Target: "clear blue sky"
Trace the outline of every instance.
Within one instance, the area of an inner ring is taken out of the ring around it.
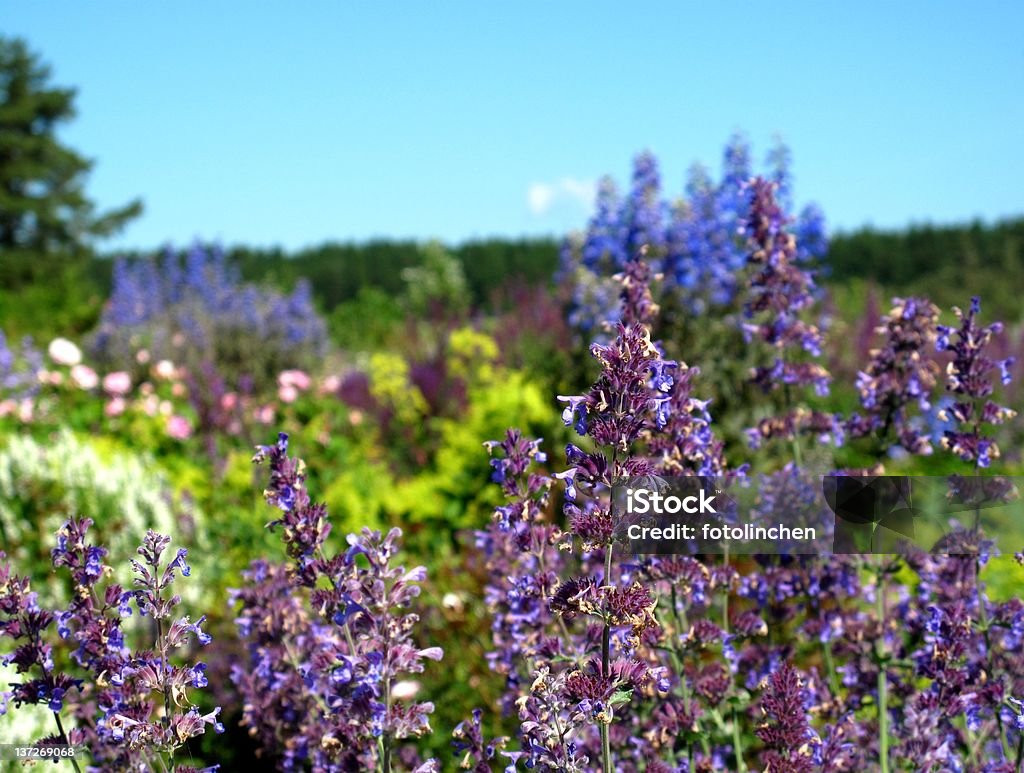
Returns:
[[[833,228],[997,218],[1024,213],[1024,2],[773,3],[475,2],[220,2],[134,3],[5,1],[2,5],[2,32],[22,36],[52,64],[56,82],[79,87],[79,117],[63,137],[97,162],[88,190],[104,206],[142,196],[147,212],[113,244],[146,248],[198,238],[293,248],[329,239],[360,240],[377,236],[460,240],[479,236],[560,233],[586,223],[589,187],[604,173],[625,181],[633,154],[647,147],[657,153],[668,191],[681,192],[686,169],[696,160],[718,167],[723,144],[736,129],[746,132],[760,157],[777,134],[793,149],[797,200],[819,202]]]

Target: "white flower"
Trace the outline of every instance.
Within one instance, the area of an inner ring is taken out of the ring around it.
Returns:
[[[79,364],[82,359],[82,354],[80,349],[74,343],[67,339],[63,338],[56,338],[49,344],[48,353],[51,359],[56,363],[61,365],[72,366]]]
[[[413,680],[402,680],[394,683],[391,689],[391,697],[397,700],[407,700],[413,698],[420,691],[420,683]]]
[[[163,358],[162,360],[158,361],[154,367],[154,373],[157,378],[164,380],[171,380],[175,375],[176,370],[172,361]]]

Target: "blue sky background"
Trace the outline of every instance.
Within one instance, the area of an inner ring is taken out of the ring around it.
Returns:
[[[793,149],[796,200],[819,202],[833,229],[996,218],[1024,214],[1024,2],[779,3],[465,2],[412,3],[264,2],[95,3],[3,1],[2,33],[23,36],[53,67],[56,83],[79,87],[79,117],[62,136],[97,162],[88,190],[104,207],[142,196],[147,213],[110,246],[147,248],[196,238],[293,248],[325,241],[393,237],[464,239],[484,236],[559,233],[585,225],[593,182],[605,173],[625,182],[633,154],[648,147],[658,155],[667,191],[681,192],[687,168],[697,160],[718,169],[723,146],[733,131],[745,131],[760,158],[778,135]]]

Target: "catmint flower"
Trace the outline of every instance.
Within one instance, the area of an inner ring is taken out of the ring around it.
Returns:
[[[978,324],[977,317],[980,312],[980,300],[975,296],[967,313],[956,307],[954,311],[960,321],[959,329],[939,325],[936,345],[937,351],[947,351],[953,356],[946,369],[946,387],[955,401],[938,415],[944,421],[950,418],[955,422],[955,428],[944,432],[941,443],[942,447],[980,468],[987,468],[1001,453],[995,440],[982,434],[983,425],[999,425],[1016,416],[1016,411],[1000,405],[989,399],[994,390],[992,371],[999,370],[1002,384],[1008,384],[1012,358],[996,361],[984,354],[994,335],[1002,330],[1002,324],[997,322],[984,327]]]
[[[299,564],[290,571],[257,560],[246,574],[247,586],[231,593],[236,603],[242,603],[237,625],[249,646],[250,668],[235,668],[235,675],[248,705],[242,720],[269,753],[281,755],[285,769],[296,768],[296,759],[309,758],[315,769],[371,769],[377,767],[379,748],[389,754],[394,743],[429,732],[430,702],[397,701],[406,675],[423,672],[427,660],[441,660],[441,647],[416,648],[411,639],[417,616],[408,611],[420,593],[419,583],[426,579],[425,567],[408,570],[394,564],[401,532],[396,528],[385,534],[367,529],[348,536],[348,550],[329,559],[324,553],[324,540],[330,528],[325,506],[311,502],[305,487],[304,463],[288,456],[288,437],[282,432],[274,446],[259,446],[253,462],[270,461],[270,485],[264,494],[268,504],[285,513],[269,527],[283,526],[288,553]],[[431,761],[416,768],[425,772],[437,769]]]
[[[928,354],[936,339],[935,329],[939,310],[928,300],[921,298],[893,298],[893,309],[882,320],[878,331],[885,336],[881,347],[871,350],[871,362],[858,375],[856,384],[865,415],[855,415],[848,420],[847,429],[854,438],[874,434],[884,438],[891,429],[900,446],[910,453],[926,454],[931,452],[929,437],[912,420],[911,408],[915,406],[923,414],[930,409],[931,394],[936,384],[938,367]]]
[[[785,663],[769,676],[761,704],[766,720],[757,730],[757,735],[769,748],[764,754],[765,770],[774,773],[809,773],[816,767],[814,763],[815,747],[822,743],[810,725],[805,704],[806,688],[797,671],[789,663]]]

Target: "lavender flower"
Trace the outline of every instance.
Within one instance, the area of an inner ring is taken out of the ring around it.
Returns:
[[[8,563],[0,567],[0,634],[27,641],[10,658],[21,673],[38,666],[43,676],[16,686],[12,696],[16,707],[26,703],[44,702],[54,712],[62,743],[84,744],[102,770],[138,770],[140,765],[156,756],[170,770],[175,752],[210,726],[219,733],[224,729],[218,719],[219,707],[203,715],[190,701],[190,691],[208,685],[203,662],[181,667],[172,663],[169,655],[194,639],[204,645],[211,640],[201,629],[203,618],[193,624],[188,617],[173,616],[180,597],[167,595],[178,571],[187,576],[186,551],[180,549],[166,565],[161,558],[171,539],[150,531],[139,549],[141,560],[133,561],[137,588],[129,592],[114,584],[100,585],[110,569],[102,564],[106,550],[87,541],[91,521],[71,519],[60,529],[52,556],[54,569],[67,569],[73,583],[71,601],[67,609],[56,613],[40,609],[26,579],[14,576]],[[153,620],[156,630],[156,648],[133,651],[128,647],[122,627],[123,618],[132,614],[130,605],[133,600],[139,612]],[[76,678],[55,671],[52,645],[44,639],[48,626],[56,619],[58,637],[78,645],[70,655],[71,662],[86,678]],[[69,715],[76,723],[66,733],[60,715]]]
[[[939,325],[936,345],[937,351],[949,351],[953,357],[947,368],[946,388],[954,397],[954,402],[939,415],[944,420],[950,416],[955,422],[957,428],[945,432],[942,439],[942,447],[980,468],[987,468],[1001,453],[993,438],[983,435],[983,425],[999,425],[1016,416],[1016,411],[1000,405],[989,399],[994,390],[993,372],[998,370],[1002,384],[1008,384],[1014,359],[994,360],[984,354],[994,335],[1002,330],[1002,324],[997,322],[984,327],[978,326],[977,317],[980,311],[980,300],[975,296],[967,313],[956,307],[954,311],[960,321],[959,329]]]
[[[744,228],[749,244],[748,264],[752,270],[744,312],[748,321],[743,326],[746,341],[759,340],[774,352],[772,364],[755,367],[750,374],[751,381],[766,393],[781,389],[789,396],[791,389],[811,386],[819,397],[827,395],[831,376],[822,365],[799,356],[821,357],[822,334],[818,327],[802,318],[814,302],[815,285],[810,273],[798,265],[797,239],[788,229],[789,221],[776,199],[778,184],[759,177],[749,184],[751,206]],[[801,406],[786,405],[782,415],[765,418],[747,432],[751,447],[758,448],[764,440],[779,438],[793,441],[802,434],[813,434],[822,437],[831,436],[837,444],[842,442],[842,431],[837,417]]]
[[[766,689],[761,705],[767,721],[757,730],[758,737],[769,747],[763,756],[766,771],[770,773],[808,773],[814,769],[815,747],[822,743],[811,727],[807,715],[805,688],[797,672],[789,663],[785,663],[768,678]]]
[[[889,431],[893,431],[900,446],[910,453],[927,454],[931,452],[929,437],[912,420],[911,409],[916,406],[921,415],[930,409],[931,394],[936,384],[938,367],[929,357],[929,350],[935,341],[935,328],[938,318],[938,308],[924,298],[894,298],[892,310],[884,317],[878,331],[885,336],[882,347],[871,350],[871,362],[856,378],[864,415],[854,415],[847,421],[847,429],[853,437],[861,437],[874,433],[884,439]]]
[[[301,769],[308,758],[316,769],[392,769],[394,743],[429,732],[432,703],[406,703],[393,696],[392,687],[401,676],[423,672],[425,660],[441,660],[440,647],[418,648],[411,637],[418,616],[407,611],[418,595],[427,571],[421,566],[408,571],[393,564],[401,532],[394,528],[386,535],[366,529],[347,538],[349,547],[343,554],[328,558],[323,549],[329,528],[325,506],[311,502],[304,483],[304,463],[288,456],[288,436],[282,432],[274,446],[259,446],[253,462],[270,461],[270,484],[264,493],[267,503],[285,514],[268,526],[283,526],[284,540],[296,565],[288,571],[258,561],[246,575],[252,585],[232,593],[241,606],[237,625],[248,643],[251,666],[248,676],[238,670],[239,685],[251,708],[242,719],[265,744],[271,754],[281,742],[280,761],[283,770]],[[436,769],[435,761],[415,766],[420,773]]]

